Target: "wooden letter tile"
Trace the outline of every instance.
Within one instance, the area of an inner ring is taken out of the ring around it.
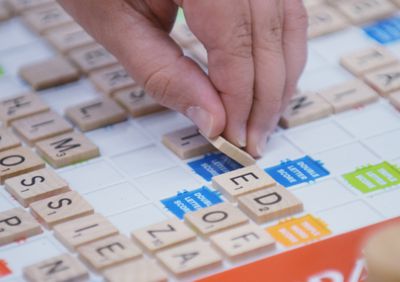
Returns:
[[[190,240],[194,239],[196,236],[196,234],[182,222],[176,219],[171,219],[166,221],[148,226],[144,228],[137,230],[132,233],[133,238],[141,244],[145,248],[149,251],[153,252]]]
[[[242,224],[246,223],[248,219],[239,209],[232,205],[228,203],[221,203],[216,205],[215,205],[192,212],[185,214],[185,220],[199,232],[203,235],[209,235],[216,232]]]
[[[393,92],[400,89],[400,64],[397,65],[386,67],[373,72],[367,74],[365,77],[366,82],[383,96],[387,96],[391,92]]]
[[[361,24],[365,23],[369,21],[376,20],[387,16],[396,11],[396,7],[388,0],[351,0],[347,1],[342,1],[338,6],[338,7],[344,15],[348,17],[351,22],[355,24]]]
[[[3,184],[6,179],[22,174],[46,167],[45,166],[45,163],[35,154],[32,151],[25,147],[19,147],[10,150],[4,151],[0,153],[0,184]]]
[[[84,47],[74,50],[70,52],[69,57],[78,67],[83,73],[87,74],[93,71],[106,67],[113,65],[117,63],[117,59],[103,47],[97,44],[92,44],[92,45]]]
[[[160,261],[164,265],[173,273],[178,276],[186,275],[195,272],[203,270],[217,265],[221,263],[221,258],[219,254],[206,243],[197,240],[169,249],[158,252],[156,256]]]
[[[275,243],[274,239],[264,230],[260,227],[254,224],[247,224],[242,226],[231,229],[218,234],[216,234],[210,237],[211,242],[225,255],[230,259],[234,259],[240,256],[244,255],[248,255],[254,252],[258,252],[264,250],[268,248],[274,247]]]
[[[323,5],[319,6],[314,6],[308,9],[308,18],[309,24],[308,33],[308,37],[312,38],[324,35],[330,33],[338,31],[344,28],[349,24],[346,18],[341,15],[336,9]]]
[[[39,142],[36,145],[38,153],[47,161],[54,167],[61,167],[69,165],[75,163],[87,160],[99,156],[99,151],[98,147],[94,144],[82,134],[77,132],[72,132]]]
[[[195,126],[184,128],[164,135],[162,139],[162,143],[178,156],[182,159],[186,159],[205,154],[215,149],[208,141],[207,139],[203,137]]]
[[[31,85],[33,89],[38,90],[52,87],[75,81],[79,79],[79,71],[66,59],[62,57],[55,57],[24,66],[20,69],[19,73],[23,79],[27,81]]]
[[[140,249],[129,239],[123,235],[115,235],[117,236],[108,237],[104,239],[93,242],[78,248],[78,252],[83,260],[95,270],[100,271],[106,268],[140,257],[142,254]]]
[[[34,114],[45,112],[49,110],[49,108],[39,97],[39,96],[33,93],[27,93],[29,94],[20,95],[4,100],[0,101],[0,120],[8,127],[13,121],[30,116]]]
[[[135,82],[128,73],[122,66],[118,65],[116,66],[112,66],[95,71],[90,74],[90,78],[94,85],[102,92],[109,95],[116,91],[135,85]]]
[[[48,41],[61,53],[65,54],[77,48],[85,46],[90,44],[94,42],[94,39],[77,24],[74,23],[69,25],[63,26],[50,30],[45,36]]]
[[[15,148],[21,146],[21,144],[18,138],[9,130],[5,128],[1,128],[0,126],[0,152],[3,151]]]
[[[7,0],[8,3],[14,12],[18,14],[25,11],[42,6],[49,4],[54,3],[54,0]]]
[[[278,186],[261,190],[242,196],[238,198],[239,208],[243,210],[251,218],[258,223],[262,223],[294,214],[303,211],[303,204],[291,193],[281,186]]]
[[[65,246],[71,250],[73,250],[83,245],[105,238],[109,236],[117,235],[119,232],[106,218],[101,215],[97,214],[87,216],[83,217],[54,226],[54,233],[55,237],[61,241]]]
[[[393,106],[397,108],[400,112],[400,92],[396,92],[391,94],[390,93],[389,100]]]
[[[393,64],[397,62],[397,58],[385,48],[376,46],[370,48],[359,50],[358,51],[342,57],[340,62],[345,68],[351,72],[356,76],[361,76],[368,72]]]
[[[42,230],[39,224],[31,215],[20,208],[17,208],[9,210],[0,213],[0,246],[12,243],[16,241],[28,238],[42,233]]]
[[[320,92],[320,96],[330,104],[333,108],[335,113],[341,112],[366,105],[377,101],[379,97],[377,93],[363,82],[359,80],[353,80],[330,88]]]
[[[276,183],[272,177],[271,177],[263,170],[256,165],[245,167],[213,177],[212,182],[214,188],[220,190],[229,200],[235,201],[237,197],[245,194],[251,192],[265,188],[272,187],[276,186]]]
[[[289,128],[320,119],[321,119],[330,115],[333,113],[333,107],[330,105],[317,95],[313,93],[314,94],[298,95],[292,98],[280,121],[280,125],[285,128]]]
[[[51,228],[55,225],[80,217],[92,214],[94,211],[91,205],[85,200],[75,191],[70,191],[65,193],[64,193],[32,203],[30,206],[33,215],[46,225],[47,227]]]
[[[72,126],[67,122],[60,116],[53,112],[47,112],[35,115],[28,118],[21,119],[11,123],[15,131],[25,142],[31,146],[33,146],[36,142],[56,136],[70,132],[73,130]]]
[[[33,30],[39,33],[43,33],[52,29],[53,28],[68,24],[73,22],[73,20],[68,14],[60,5],[56,4],[52,4],[41,7],[35,8],[23,13],[23,19],[28,26]]]
[[[58,282],[87,281],[89,278],[89,274],[83,264],[75,258],[68,254],[63,254],[45,260],[35,264],[27,267],[23,269],[24,277],[30,282]]]
[[[255,159],[250,155],[246,152],[242,150],[226,140],[226,139],[220,136],[213,139],[205,137],[214,147],[240,164],[244,166],[249,166],[255,164]]]
[[[32,172],[24,174],[11,178],[7,179],[5,182],[5,187],[10,194],[23,206],[26,207],[31,203],[69,191],[68,184],[60,177],[56,173],[49,169],[45,168],[44,169],[36,170]]]
[[[165,282],[168,280],[167,276],[160,266],[152,261],[142,258],[141,258],[118,265],[104,270],[103,274],[107,282],[133,282],[131,281],[140,282]]]
[[[126,120],[127,116],[125,112],[116,102],[112,100],[107,98],[97,99],[93,100],[77,105],[70,107],[65,110],[65,113],[68,119],[78,126],[81,131],[87,131],[95,129],[116,123]]]
[[[114,99],[134,117],[138,117],[157,112],[165,110],[166,108],[157,103],[153,98],[146,94],[144,90],[139,87],[136,86],[117,91],[113,95]]]

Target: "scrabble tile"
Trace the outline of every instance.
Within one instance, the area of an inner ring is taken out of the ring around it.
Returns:
[[[157,103],[152,97],[146,94],[142,88],[136,86],[117,91],[113,95],[114,99],[134,117],[138,117],[153,113],[162,111],[166,109],[166,108]]]
[[[125,262],[129,260],[135,259],[141,256],[142,254],[141,250],[129,239],[123,235],[115,235],[117,236],[108,237],[88,244],[78,248],[78,252],[80,256],[89,266],[98,271],[100,271],[106,268],[120,264]]]
[[[66,117],[74,123],[82,131],[87,131],[95,129],[116,123],[126,120],[127,116],[124,110],[114,101],[106,98],[96,99],[89,101],[70,107],[65,110]]]
[[[361,76],[368,72],[387,66],[393,64],[397,62],[397,58],[385,48],[377,46],[372,47],[356,51],[356,52],[343,56],[340,61],[341,65],[351,72],[356,76]]]
[[[23,66],[19,71],[20,76],[30,84],[33,89],[38,90],[58,86],[67,83],[75,81],[79,79],[79,71],[66,59],[62,57],[54,57],[46,60]]]
[[[7,2],[15,13],[19,13],[35,8],[49,4],[54,3],[54,0],[7,0]]]
[[[39,157],[26,147],[20,147],[5,151],[0,152],[0,184],[3,184],[6,179],[22,174],[33,171],[39,169],[44,168],[45,164]]]
[[[316,94],[311,93],[309,94],[297,95],[293,97],[283,114],[280,121],[280,125],[285,128],[289,128],[320,119],[321,119],[330,115],[333,113],[333,107],[330,105]]]
[[[171,37],[178,43],[183,47],[188,47],[198,42],[198,39],[194,35],[186,24],[176,24],[173,29],[171,33]]]
[[[214,150],[214,147],[209,143],[207,139],[203,137],[195,126],[190,126],[164,135],[162,139],[162,143],[178,156],[182,159],[186,159],[205,154],[209,152]]]
[[[188,241],[196,238],[196,234],[182,222],[176,219],[171,219],[169,220],[154,224],[132,232],[132,237],[144,247],[147,251],[154,252],[184,242]]]
[[[3,21],[8,19],[12,16],[12,12],[8,4],[5,0],[0,0],[0,21]]]
[[[15,148],[21,146],[21,144],[18,138],[9,130],[5,128],[1,128],[0,126],[0,152],[3,151]]]
[[[72,256],[68,254],[63,254],[55,257],[50,258],[40,262],[29,266],[23,269],[24,277],[30,282],[57,282],[55,281],[63,282],[72,281],[87,281],[89,278],[89,273],[81,262]]]
[[[97,44],[93,44],[88,46],[79,48],[70,52],[68,57],[77,65],[81,72],[87,74],[93,71],[106,67],[116,64],[118,62],[116,58],[103,47]]]
[[[95,71],[91,73],[89,77],[95,86],[102,92],[109,95],[118,90],[119,90],[136,85],[135,82],[128,73],[122,66],[118,65],[116,66],[112,66]]]
[[[235,201],[237,197],[258,190],[265,188],[277,186],[275,180],[270,176],[263,170],[256,165],[252,165],[216,176],[213,177],[212,182],[213,187],[217,189],[223,193],[226,197],[232,201]]]
[[[45,37],[50,43],[52,45],[61,53],[65,54],[77,48],[85,46],[94,43],[94,39],[81,27],[76,23],[63,26],[52,29],[46,33]]]
[[[239,209],[232,205],[228,203],[221,203],[216,205],[215,205],[192,212],[185,214],[185,220],[196,230],[203,235],[209,235],[216,232],[242,224],[246,223],[248,219]]]
[[[56,4],[50,4],[45,6],[32,9],[23,13],[22,17],[24,22],[34,31],[42,34],[54,28],[62,26],[73,22],[73,20],[68,14],[60,5]]]
[[[133,282],[131,281],[140,282],[165,282],[169,279],[163,270],[162,270],[160,266],[152,261],[143,258],[130,261],[125,263],[114,267],[108,268],[104,270],[103,275],[107,282]]]
[[[83,245],[91,243],[97,240],[103,239],[110,236],[117,235],[119,232],[106,218],[99,214],[95,214],[83,217],[54,226],[54,234],[56,238],[62,242],[65,246],[71,250],[73,250]]]
[[[397,263],[400,258],[400,227],[398,223],[381,228],[373,234],[371,234],[364,247],[363,251],[366,267],[368,270],[368,281],[375,282],[381,281],[390,282],[400,281],[400,270]]]
[[[393,106],[397,108],[400,112],[400,91],[392,93],[389,96],[389,100]]]
[[[61,167],[73,164],[79,162],[94,158],[100,155],[98,147],[82,134],[77,132],[73,132],[62,135],[41,141],[36,144],[37,151],[39,155],[40,155],[54,167]]]
[[[205,137],[212,145],[220,151],[240,164],[244,166],[249,166],[255,164],[255,159],[250,155],[246,152],[242,150],[226,140],[226,139],[220,136],[219,136],[215,138],[209,138]]]
[[[343,1],[337,6],[340,10],[352,23],[356,24],[360,24],[386,17],[387,16],[396,11],[396,7],[388,0],[351,0],[347,1]]]
[[[39,224],[31,215],[20,208],[16,208],[14,209],[8,210],[0,213],[0,246],[6,245],[19,240],[34,236],[43,232]]]
[[[36,142],[63,134],[73,131],[73,127],[60,116],[53,112],[47,112],[38,114],[22,119],[16,121],[11,124],[16,133],[20,136],[23,141],[31,146],[33,146]]]
[[[377,101],[379,97],[377,93],[363,82],[359,80],[353,80],[322,91],[318,94],[332,106],[335,113],[341,112],[366,105]]]
[[[347,27],[349,23],[346,18],[335,9],[324,5],[317,5],[309,8],[308,11],[308,23],[309,21],[308,36],[309,38],[313,38],[321,36],[330,33],[338,31]]]
[[[259,226],[251,223],[222,232],[223,233],[216,234],[210,237],[210,241],[226,256],[230,259],[234,259],[244,255],[247,255],[265,250],[265,249],[274,247],[275,243],[274,239],[264,230]]]
[[[386,67],[373,72],[369,73],[364,77],[366,82],[377,91],[381,96],[387,96],[391,92],[395,91],[400,90],[400,64]]]
[[[30,204],[34,202],[63,193],[68,192],[69,190],[68,184],[52,170],[45,168],[44,169],[36,170],[31,172],[7,179],[5,182],[5,188],[22,206],[26,207]]]
[[[39,96],[33,93],[29,93],[21,95],[15,96],[11,98],[0,101],[0,120],[8,127],[13,121],[30,116],[34,114],[45,112],[49,110],[49,108],[39,97]]]
[[[239,197],[238,200],[239,208],[257,223],[262,223],[284,217],[289,216],[302,211],[303,209],[303,204],[291,193],[281,186],[278,186],[261,190]]]
[[[53,226],[73,219],[92,214],[94,211],[92,206],[75,191],[69,191],[64,193],[31,203],[30,206],[32,214],[37,218],[44,224],[49,228],[52,228]]]
[[[176,276],[188,275],[217,265],[221,263],[221,258],[219,254],[206,243],[197,240],[197,241],[190,242],[176,247],[161,251],[156,255],[157,259]]]

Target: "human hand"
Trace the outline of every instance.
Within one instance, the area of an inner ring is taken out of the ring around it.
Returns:
[[[307,16],[301,0],[107,0],[59,0],[66,10],[98,41],[114,54],[145,91],[163,105],[185,114],[209,137],[215,137],[222,134],[235,145],[246,148],[249,153],[256,157],[262,155],[267,138],[274,130],[281,114],[296,89],[297,82],[305,64],[307,48]],[[181,48],[170,38],[169,33],[175,20],[178,5],[183,8],[188,26],[204,45],[208,53],[208,75],[191,59],[183,55]]]

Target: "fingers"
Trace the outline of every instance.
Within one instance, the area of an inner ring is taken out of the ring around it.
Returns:
[[[167,34],[165,25],[169,24],[166,17],[153,21],[155,14],[162,11],[153,11],[148,7],[133,5],[138,1],[106,0],[64,0],[63,3],[66,7],[92,35],[115,55],[137,82],[143,86],[147,93],[153,97],[161,104],[183,113],[193,120],[203,133],[211,137],[221,134],[225,126],[225,113],[224,108],[216,90],[206,75],[197,64],[183,55],[181,50]],[[171,7],[167,7],[167,13],[173,14]],[[162,1],[164,6],[167,1]]]
[[[253,49],[255,69],[255,94],[248,126],[248,142],[247,151],[254,156],[258,157],[262,155],[266,144],[266,139],[274,130],[279,118],[286,77],[285,60],[283,50],[283,8],[282,1],[278,0],[251,0],[251,4],[253,19]]]
[[[285,58],[286,72],[286,83],[282,106],[282,112],[286,108],[291,98],[296,91],[299,78],[305,66],[307,55],[307,32],[308,22],[306,10],[302,1],[284,0],[284,19],[283,46]]]
[[[211,80],[219,93],[226,112],[226,126],[224,132],[224,136],[237,146],[246,147],[246,139],[247,123],[253,101],[254,71],[252,47],[252,39],[251,16],[249,4],[248,0],[204,0],[200,1],[196,0],[186,0],[182,2],[185,13],[186,19],[190,28],[205,46],[208,52],[208,73]]]

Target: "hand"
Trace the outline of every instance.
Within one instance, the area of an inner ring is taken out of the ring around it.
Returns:
[[[306,44],[307,16],[301,0],[111,0],[59,0],[70,14],[101,43],[113,53],[147,93],[161,104],[185,114],[199,127],[201,131],[211,137],[222,134],[235,145],[243,147],[254,156],[262,156],[267,137],[273,132],[282,112],[296,89],[297,82],[305,63],[307,49]],[[204,45],[208,53],[208,75],[191,59],[183,55],[181,48],[168,36],[176,16],[178,5],[182,7],[189,27]]]

